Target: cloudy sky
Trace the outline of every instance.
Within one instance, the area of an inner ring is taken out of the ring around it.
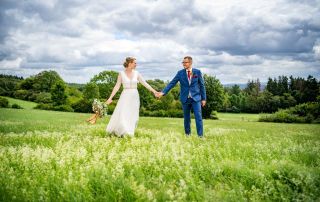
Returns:
[[[176,71],[182,68],[181,63],[184,56],[191,55],[194,59],[194,67],[201,69],[205,73],[216,76],[223,83],[245,83],[250,79],[260,78],[261,81],[266,81],[268,77],[275,77],[281,75],[289,75],[306,77],[310,74],[320,79],[320,0],[179,0],[175,1],[165,0],[42,0],[0,0],[0,73],[5,74],[11,74],[27,77],[44,70],[56,70],[66,82],[87,83],[92,76],[104,70],[112,70],[119,71],[123,69],[122,62],[127,55],[137,57],[138,69],[146,79],[156,79],[169,80],[174,76]]]

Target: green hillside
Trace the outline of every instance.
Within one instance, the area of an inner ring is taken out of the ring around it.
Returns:
[[[9,97],[2,96],[0,96],[5,98],[8,99],[10,107],[13,104],[17,104],[25,109],[33,109],[37,104],[38,103],[22,100]]]

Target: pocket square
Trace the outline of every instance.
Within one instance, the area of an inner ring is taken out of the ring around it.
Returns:
[[[196,75],[192,76],[192,78],[199,78],[197,77],[199,76]]]

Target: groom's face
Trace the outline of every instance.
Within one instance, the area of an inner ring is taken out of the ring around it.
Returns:
[[[184,59],[182,63],[185,69],[189,69],[191,67],[192,63],[193,62],[189,61],[189,59]]]

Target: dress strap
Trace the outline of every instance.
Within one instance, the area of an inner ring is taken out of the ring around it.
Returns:
[[[124,74],[123,76],[124,72],[125,71],[121,71],[119,72],[122,80],[124,79]]]
[[[139,75],[138,71],[134,70],[134,77],[137,81],[138,79],[138,73]]]

